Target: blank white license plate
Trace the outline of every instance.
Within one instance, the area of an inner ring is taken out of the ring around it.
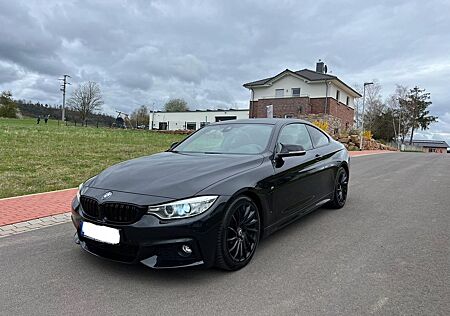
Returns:
[[[119,244],[120,240],[120,235],[119,230],[114,228],[103,226],[96,225],[88,222],[83,222],[81,228],[81,235],[88,238],[98,241],[110,244]]]

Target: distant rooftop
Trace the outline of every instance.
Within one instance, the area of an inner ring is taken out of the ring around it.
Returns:
[[[449,146],[445,141],[433,140],[413,140],[412,143],[412,145],[419,147],[424,147],[443,148],[448,148]]]

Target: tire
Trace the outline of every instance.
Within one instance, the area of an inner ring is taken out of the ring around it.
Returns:
[[[260,237],[261,225],[260,216],[256,204],[249,198],[245,196],[240,196],[233,201],[227,209],[222,223],[219,227],[215,262],[216,267],[230,271],[235,271],[240,269],[247,265],[251,260],[255,252],[259,242]]]
[[[334,187],[333,198],[328,204],[328,206],[335,209],[339,209],[343,207],[345,204],[347,199],[348,189],[348,173],[345,168],[341,167],[339,167],[337,173],[336,171],[335,183]]]

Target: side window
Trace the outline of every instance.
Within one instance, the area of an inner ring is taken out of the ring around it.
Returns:
[[[309,125],[307,125],[307,128],[312,140],[313,145],[315,148],[323,146],[328,144],[329,142],[329,140],[327,136],[322,132],[318,129]]]
[[[309,150],[313,148],[312,144],[311,139],[305,125],[303,124],[291,124],[284,126],[279,135],[277,145],[277,151],[280,152],[283,145],[295,145],[302,146],[304,150]]]
[[[275,97],[279,98],[284,97],[284,89],[275,89]]]

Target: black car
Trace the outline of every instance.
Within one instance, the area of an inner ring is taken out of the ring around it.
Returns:
[[[179,143],[173,144],[168,151],[123,162],[109,168],[82,184],[72,203],[72,220],[77,230],[75,241],[88,252],[108,259],[129,263],[141,263],[154,268],[165,268],[203,266],[208,267],[215,266],[228,270],[236,270],[245,266],[251,259],[261,239],[302,216],[325,204],[333,208],[342,208],[346,202],[349,174],[349,155],[344,146],[310,123],[294,119],[250,119],[215,123],[202,128]]]

